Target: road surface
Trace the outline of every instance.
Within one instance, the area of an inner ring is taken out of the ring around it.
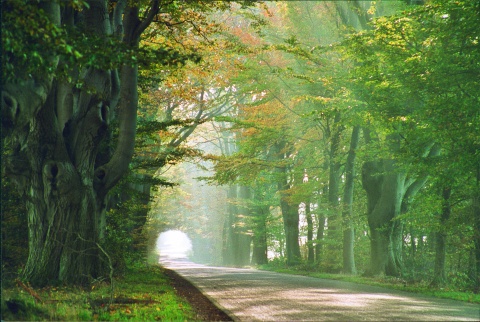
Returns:
[[[353,283],[255,270],[205,266],[185,261],[163,261],[162,265],[175,271],[190,281],[218,306],[237,321],[429,321],[480,321],[480,305],[441,299],[378,287],[362,285]]]

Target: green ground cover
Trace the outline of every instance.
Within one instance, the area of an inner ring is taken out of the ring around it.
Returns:
[[[115,279],[113,285],[113,291],[110,283],[104,282],[93,283],[89,288],[67,287],[48,287],[40,289],[32,289],[23,283],[23,287],[18,281],[16,286],[2,289],[2,320],[51,321],[119,321],[129,320],[156,321],[177,321],[194,320],[195,315],[192,307],[181,298],[177,296],[167,277],[163,273],[163,268],[156,266],[130,268],[122,278]],[[16,311],[15,315],[12,311]]]
[[[288,268],[275,265],[263,265],[259,267],[259,269],[288,274],[307,276],[311,277],[344,281],[368,285],[378,286],[420,294],[432,296],[440,298],[457,300],[474,303],[480,303],[480,294],[476,294],[471,292],[450,288],[446,286],[442,288],[432,288],[428,283],[423,281],[417,282],[408,282],[400,278],[386,277],[367,277],[355,275],[333,274],[321,273],[297,267],[292,267]]]

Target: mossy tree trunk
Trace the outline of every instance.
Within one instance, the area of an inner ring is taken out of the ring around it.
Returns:
[[[52,53],[50,62],[59,68],[66,68],[74,81],[68,82],[49,74],[32,74],[29,79],[4,84],[2,94],[2,124],[8,132],[7,138],[14,151],[6,165],[7,173],[14,179],[23,195],[28,208],[29,256],[22,275],[34,285],[41,285],[54,281],[84,284],[104,274],[105,258],[101,245],[105,227],[105,211],[107,194],[126,172],[133,153],[137,112],[137,65],[129,63],[114,69],[97,66],[70,66]],[[152,1],[145,17],[141,21],[138,6],[121,1],[109,12],[108,1],[88,1],[88,8],[78,11],[54,1],[42,1],[38,4],[50,22],[58,26],[65,25],[93,39],[115,37],[132,49],[137,48],[143,31],[152,21],[158,10],[159,1]],[[105,141],[110,137],[114,118],[118,123],[118,137],[115,143]]]

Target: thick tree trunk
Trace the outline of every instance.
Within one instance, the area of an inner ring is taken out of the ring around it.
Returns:
[[[343,204],[344,209],[342,213],[343,221],[343,272],[346,274],[356,274],[356,269],[354,255],[354,241],[353,212],[353,195],[354,189],[355,167],[356,150],[358,145],[360,133],[360,126],[355,126],[352,131],[350,146],[345,167],[345,182]]]
[[[386,274],[397,275],[400,271],[395,265],[395,252],[396,248],[394,245],[399,237],[398,234],[394,234],[395,228],[394,218],[400,214],[400,208],[405,190],[403,184],[405,180],[404,175],[395,172],[394,161],[388,160],[382,160],[384,161],[366,162],[363,167],[362,180],[363,186],[367,193],[367,215],[371,238],[371,262],[370,269],[368,273],[374,275]]]
[[[253,233],[253,243],[252,260],[252,264],[258,264],[260,265],[268,263],[268,259],[267,254],[268,250],[267,245],[267,217],[269,214],[269,206],[259,206],[261,207],[256,207],[255,218]]]
[[[402,250],[403,246],[403,223],[397,219],[398,215],[407,211],[409,200],[424,186],[427,177],[410,178],[397,168],[395,160],[382,159],[377,161],[371,161],[364,163],[362,170],[362,183],[367,195],[367,215],[371,238],[371,265],[367,274],[376,275],[386,274],[393,276],[400,276],[403,272]],[[386,142],[390,147],[390,151],[399,151],[399,139],[398,135],[393,134],[386,138]],[[423,157],[437,156],[440,152],[438,144],[431,144],[426,147]],[[367,142],[371,140],[370,133],[366,130],[365,135]]]
[[[103,274],[101,269],[106,258],[102,253],[100,248],[101,222],[104,211],[104,197],[98,197],[93,187],[93,164],[79,160],[92,160],[93,151],[85,149],[75,154],[76,159],[72,162],[60,131],[51,130],[53,120],[54,129],[59,129],[55,113],[56,99],[54,86],[45,104],[37,114],[27,140],[29,149],[23,160],[29,164],[32,171],[30,177],[23,182],[28,211],[29,233],[29,256],[23,274],[33,285],[41,285],[54,280],[72,283],[84,283]],[[78,145],[89,144],[101,140],[102,132],[97,129],[102,127],[103,120],[89,103],[90,109],[84,116],[89,126],[82,127],[90,134],[93,128],[97,128],[95,136],[83,142],[76,141]]]
[[[298,264],[301,259],[301,256],[299,244],[299,219],[298,208],[290,203],[288,199],[288,195],[286,192],[289,188],[288,182],[278,183],[278,188],[281,193],[280,207],[281,207],[283,221],[285,234],[286,252],[286,259],[288,265],[293,265]]]
[[[9,163],[8,170],[25,196],[29,216],[29,257],[23,274],[32,284],[41,285],[54,280],[69,283],[84,283],[103,274],[106,258],[101,245],[105,223],[106,196],[111,188],[119,181],[126,171],[133,154],[137,111],[137,65],[128,64],[121,67],[120,71],[83,66],[70,66],[73,84],[53,80],[51,75],[31,75],[31,79],[5,85],[2,90],[2,118],[2,124],[7,124],[14,152]],[[132,49],[137,48],[142,33],[151,22],[158,11],[158,0],[153,0],[143,20],[139,19],[139,10],[135,5],[121,0],[111,13],[105,0],[88,0],[89,7],[77,13],[67,5],[63,11],[57,1],[40,1],[39,5],[52,22],[58,25],[62,22],[93,39],[104,38],[114,35]],[[115,109],[118,117],[118,139],[113,155],[104,141]],[[54,69],[58,60],[53,53],[49,61]]]

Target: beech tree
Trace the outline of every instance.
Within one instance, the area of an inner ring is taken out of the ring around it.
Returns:
[[[54,280],[72,283],[85,283],[102,275],[108,256],[102,247],[105,227],[105,212],[109,192],[127,171],[134,151],[138,102],[138,79],[139,67],[145,67],[155,61],[155,67],[169,65],[177,66],[189,59],[199,59],[195,54],[181,52],[164,44],[149,47],[141,42],[142,36],[149,27],[150,32],[166,30],[173,34],[174,27],[189,24],[196,26],[198,13],[215,8],[227,8],[229,4],[196,2],[192,3],[154,0],[141,2],[97,0],[67,2],[59,1],[24,2],[20,1],[2,1],[2,68],[2,124],[5,143],[13,152],[3,166],[6,173],[13,178],[27,205],[29,237],[29,256],[22,275],[33,284],[40,285]]]

